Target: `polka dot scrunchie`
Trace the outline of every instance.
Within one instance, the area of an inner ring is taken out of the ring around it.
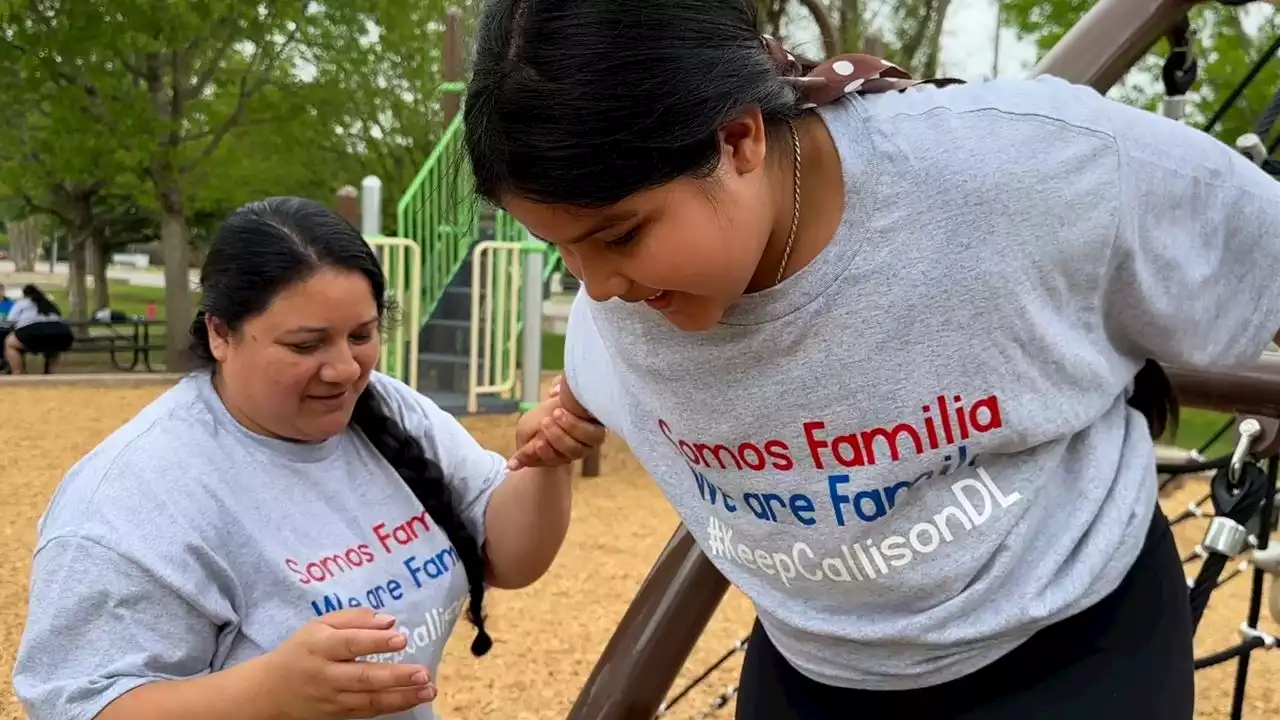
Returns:
[[[773,37],[766,35],[762,37],[763,45],[782,78],[797,90],[803,110],[831,103],[850,93],[871,94],[893,91],[904,91],[923,84],[941,86],[960,84],[965,81],[951,78],[942,78],[915,80],[909,73],[890,62],[870,55],[855,53],[840,54],[825,60],[806,74],[800,62]]]

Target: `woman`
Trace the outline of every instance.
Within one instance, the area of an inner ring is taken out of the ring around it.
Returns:
[[[516,438],[523,443],[541,426],[550,440],[542,455],[555,466],[507,472],[504,458],[479,446],[457,421],[405,384],[375,372],[388,307],[379,259],[355,229],[322,206],[300,199],[276,198],[243,207],[220,229],[202,270],[203,307],[192,326],[191,352],[208,368],[191,374],[94,449],[67,474],[41,520],[32,572],[29,614],[14,673],[13,686],[32,720],[74,717],[128,720],[157,718],[314,719],[369,717],[430,720],[436,665],[458,615],[465,614],[478,629],[471,651],[480,656],[491,646],[481,609],[486,587],[521,588],[537,580],[550,565],[564,537],[570,510],[569,462],[603,440],[602,429],[571,417],[553,421],[558,402],[548,399],[520,419]]]
[[[570,313],[565,392],[625,439],[664,491],[705,553],[759,610],[739,682],[738,718],[1045,718],[1193,717],[1193,659],[1186,583],[1165,518],[1157,507],[1153,441],[1176,410],[1160,363],[1200,366],[1252,363],[1280,325],[1280,185],[1211,136],[1056,79],[916,84],[900,68],[862,54],[804,62],[756,31],[755,5],[737,0],[586,0],[567,5],[527,0],[496,0],[483,15],[465,111],[465,137],[479,193],[558,248],[585,288]]]
[[[4,338],[4,356],[12,374],[19,375],[24,371],[24,354],[40,354],[44,356],[44,374],[51,374],[60,354],[67,351],[74,342],[74,337],[68,324],[62,320],[59,308],[34,284],[23,286],[21,298],[13,303],[6,318],[12,329]]]

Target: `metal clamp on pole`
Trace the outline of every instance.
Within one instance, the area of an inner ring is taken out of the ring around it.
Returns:
[[[1193,43],[1196,32],[1185,15],[1165,37],[1170,45],[1170,51],[1162,67],[1162,78],[1165,94],[1161,104],[1161,114],[1171,119],[1182,120],[1186,113],[1187,101],[1186,95],[1196,83],[1198,74],[1198,61],[1194,53]]]
[[[1263,432],[1260,424],[1255,418],[1245,418],[1238,424],[1239,437],[1228,467],[1228,481],[1225,488],[1215,488],[1214,502],[1216,511],[1206,530],[1201,546],[1207,551],[1230,558],[1240,554],[1249,547],[1249,534],[1247,529],[1242,523],[1222,512],[1219,503],[1223,495],[1231,496],[1238,495],[1244,464],[1249,456],[1255,439]]]
[[[1210,522],[1203,539],[1200,545],[1207,551],[1223,555],[1229,558],[1240,554],[1249,547],[1248,532],[1244,526],[1234,520],[1224,517],[1214,517]]]
[[[1229,476],[1232,483],[1239,483],[1242,468],[1246,459],[1250,455],[1254,441],[1262,432],[1262,426],[1256,418],[1248,417],[1242,420],[1239,425],[1239,438],[1231,458],[1229,468]]]
[[[1235,142],[1235,149],[1247,157],[1256,165],[1262,165],[1267,157],[1267,150],[1262,140],[1257,134],[1250,132],[1242,135],[1237,138]]]

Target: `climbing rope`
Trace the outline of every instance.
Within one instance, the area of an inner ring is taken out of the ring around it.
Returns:
[[[1194,660],[1196,671],[1234,660],[1238,661],[1230,719],[1241,720],[1251,652],[1255,650],[1276,648],[1277,638],[1259,629],[1264,582],[1268,575],[1280,576],[1280,545],[1269,549],[1269,540],[1278,523],[1277,475],[1280,470],[1280,458],[1269,458],[1266,469],[1250,453],[1262,429],[1254,419],[1232,417],[1200,447],[1187,453],[1187,461],[1157,463],[1161,490],[1178,477],[1213,471],[1208,492],[1168,519],[1171,527],[1196,519],[1209,521],[1203,540],[1181,560],[1185,567],[1199,560],[1200,567],[1194,578],[1188,577],[1188,597],[1193,613],[1193,628],[1197,629],[1213,591],[1235,578],[1254,573],[1246,620],[1239,626],[1240,643]],[[742,637],[659,708],[656,718],[668,717],[673,708],[747,646],[748,638]],[[1203,454],[1233,427],[1238,424],[1240,437],[1233,454],[1206,460]],[[738,685],[729,685],[706,704],[695,717],[705,720],[714,716],[737,696]],[[1273,598],[1272,615],[1280,613],[1279,599]],[[1223,573],[1232,561],[1236,565]]]

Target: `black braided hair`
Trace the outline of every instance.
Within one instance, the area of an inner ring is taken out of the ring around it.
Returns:
[[[431,517],[451,541],[467,576],[470,596],[468,615],[478,632],[471,645],[471,652],[478,657],[486,654],[492,646],[492,640],[486,629],[482,607],[485,590],[485,575],[486,561],[480,546],[453,505],[450,488],[438,463],[426,455],[420,442],[406,433],[399,423],[386,413],[371,383],[356,401],[351,421],[365,436],[378,452],[394,469]]]
[[[299,198],[279,197],[252,203],[237,210],[218,230],[201,271],[202,305],[190,328],[189,354],[200,364],[217,371],[209,343],[208,318],[230,332],[238,332],[245,321],[262,313],[282,290],[308,279],[323,267],[361,272],[371,286],[379,316],[385,321],[393,303],[385,295],[385,280],[378,256],[351,224],[320,203]],[[468,579],[470,598],[468,616],[478,631],[470,650],[480,657],[492,648],[483,613],[486,560],[478,541],[455,506],[440,464],[428,456],[419,440],[409,435],[398,421],[387,412],[371,383],[358,398],[350,421],[391,466],[453,545]]]
[[[1133,389],[1127,401],[1128,405],[1139,411],[1147,420],[1153,438],[1159,439],[1170,432],[1176,432],[1180,409],[1175,390],[1171,382],[1161,365],[1154,360],[1148,358],[1135,376]]]

